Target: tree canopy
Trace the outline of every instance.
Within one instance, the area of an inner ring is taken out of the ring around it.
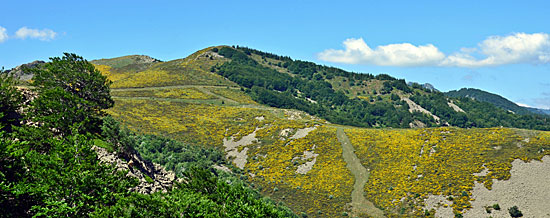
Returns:
[[[17,112],[22,100],[22,95],[15,87],[16,82],[13,76],[14,75],[4,72],[2,68],[0,71],[0,130],[11,131],[11,125],[17,125],[19,120],[18,119],[19,115]]]
[[[95,127],[94,123],[97,124],[105,113],[103,110],[111,107],[115,104],[111,97],[109,87],[110,83],[90,62],[75,54],[65,53],[63,57],[54,57],[49,59],[52,61],[47,63],[42,67],[30,69],[26,69],[34,74],[32,85],[35,87],[39,95],[32,105],[32,119],[42,123],[49,128],[55,128],[59,133],[66,134],[73,128],[80,132]]]

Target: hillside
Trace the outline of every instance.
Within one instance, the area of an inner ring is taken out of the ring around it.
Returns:
[[[119,64],[126,63],[129,56],[110,60],[92,61],[112,81],[114,89],[127,88],[190,86],[194,85],[239,88],[242,95],[246,95],[260,104],[280,108],[297,109],[322,118],[332,123],[365,127],[386,127],[401,128],[443,126],[472,127],[495,127],[500,126],[544,130],[550,129],[550,119],[526,112],[514,114],[486,102],[464,98],[447,96],[430,88],[426,88],[416,83],[409,83],[383,74],[375,76],[368,74],[351,73],[340,69],[318,65],[243,47],[218,46],[201,50],[184,59],[155,63]]]
[[[199,52],[184,59],[180,59],[164,62],[145,56],[140,56],[136,55],[110,59],[106,59],[91,61],[107,78],[113,82],[111,88],[132,88],[155,87],[185,85],[202,85],[235,86],[235,84],[217,75],[206,72],[213,66],[224,62],[225,60],[217,57],[215,53],[208,51],[203,52]]]
[[[217,217],[297,217],[288,208],[262,196],[235,174],[229,172],[235,168],[226,161],[221,151],[205,146],[192,145],[157,136],[140,134],[130,131],[111,117],[106,115],[104,110],[113,106],[109,90],[109,81],[87,61],[73,53],[52,59],[38,68],[30,68],[33,78],[29,88],[15,86],[19,83],[13,75],[0,71],[0,217]]]
[[[543,114],[550,115],[550,109],[542,109],[536,108],[526,107],[526,109],[534,113],[541,114]]]
[[[384,75],[359,74],[241,47],[216,46],[201,50],[183,59],[161,62],[146,56],[129,56],[88,62],[73,54],[44,63],[44,68],[33,68],[32,95],[25,101],[8,74],[0,74],[3,107],[0,112],[1,200],[2,214],[25,217],[34,215],[55,216],[127,217],[144,216],[169,217],[175,214],[192,217],[210,216],[217,217],[461,217],[508,216],[505,209],[516,206],[528,217],[543,217],[550,212],[544,203],[550,195],[549,176],[550,132],[529,129],[548,129],[548,120],[545,116],[512,113],[488,103],[466,98],[453,98],[418,84]],[[71,110],[97,101],[93,110]],[[76,62],[72,68],[62,64]],[[74,70],[82,67],[99,70]]]
[[[499,108],[505,109],[506,110],[511,111],[517,114],[528,114],[534,112],[528,108],[520,106],[509,100],[499,95],[487,92],[482,90],[471,88],[463,88],[457,91],[450,91],[445,93],[445,95],[450,97],[457,98],[470,98],[474,99],[478,101],[490,103]]]
[[[470,211],[485,211],[485,207],[498,203],[503,209],[518,205],[525,214],[539,214],[547,212],[532,201],[517,202],[504,200],[506,192],[491,192],[493,185],[500,188],[502,183],[515,190],[522,191],[526,187],[505,183],[516,178],[512,168],[517,158],[527,162],[535,162],[550,154],[550,136],[548,132],[505,128],[499,126],[515,126],[520,120],[524,127],[545,129],[548,121],[535,121],[539,116],[513,114],[489,104],[466,98],[451,98],[416,85],[384,75],[357,74],[245,48],[219,46],[204,49],[184,59],[151,64],[150,68],[180,64],[163,73],[186,79],[168,79],[154,75],[146,77],[149,68],[128,72],[114,66],[97,65],[109,77],[121,82],[111,90],[116,105],[107,111],[134,131],[165,136],[186,143],[220,150],[234,167],[233,172],[261,193],[290,208],[299,215],[311,217],[338,217],[342,216],[383,217],[452,216],[459,213],[471,218]],[[157,157],[156,162],[172,168],[177,164]],[[549,188],[546,183],[538,183],[529,188],[544,190]],[[169,153],[157,148],[158,157],[169,157]],[[440,127],[448,125],[463,127],[494,127],[465,129],[454,127]],[[435,128],[408,128],[431,125]],[[379,127],[401,127],[406,129],[384,128]],[[542,192],[535,195],[545,198]],[[186,69],[194,70],[193,76]]]

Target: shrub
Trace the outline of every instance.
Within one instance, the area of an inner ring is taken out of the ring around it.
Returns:
[[[511,216],[514,217],[522,217],[523,215],[521,211],[519,210],[517,206],[514,206],[508,209],[508,210]]]

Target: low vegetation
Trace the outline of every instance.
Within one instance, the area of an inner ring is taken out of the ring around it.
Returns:
[[[548,117],[530,114],[514,114],[489,104],[466,98],[455,98],[385,75],[358,74],[242,47],[219,46],[202,50],[184,59],[165,62],[134,56],[88,62],[75,54],[56,59],[35,70],[36,79],[32,82],[38,96],[28,106],[22,105],[23,99],[12,77],[0,73],[0,163],[0,214],[21,217],[33,216],[152,217],[293,217],[298,214],[304,217],[321,217],[370,216],[356,213],[351,206],[355,178],[342,155],[343,150],[337,136],[337,129],[343,130],[354,148],[356,157],[368,172],[368,179],[362,190],[367,200],[389,217],[434,217],[434,211],[425,207],[425,201],[432,196],[442,196],[458,218],[471,207],[473,187],[476,181],[491,189],[493,180],[508,180],[514,159],[526,161],[539,160],[550,153],[550,132],[516,129],[507,127],[547,130],[550,125]],[[117,171],[113,165],[100,163],[92,146],[103,147],[125,159],[133,153],[148,163],[160,164],[183,181],[164,193],[140,194],[129,190],[139,182],[124,171]],[[410,101],[440,118],[410,109]],[[77,62],[74,72],[59,71],[60,66]],[[61,74],[75,80],[59,80]],[[499,210],[501,206],[495,205],[486,209]],[[449,106],[450,101],[465,112]],[[99,91],[89,94],[90,86]],[[432,128],[413,128],[417,124]],[[513,216],[522,214],[516,207]]]
[[[37,89],[36,97],[25,116],[36,124],[14,127],[12,119],[3,119],[0,126],[4,127],[0,133],[0,215],[8,217],[170,217],[176,216],[187,217],[291,217],[295,216],[290,210],[268,199],[262,197],[237,178],[230,175],[220,176],[209,167],[214,163],[225,163],[219,151],[185,144],[153,136],[141,136],[121,128],[112,118],[104,118],[102,110],[111,106],[107,79],[85,60],[73,54],[67,54],[61,58],[52,58],[45,68],[36,69],[33,84]],[[123,153],[137,151],[148,160],[161,163],[167,167],[176,170],[184,182],[176,184],[171,190],[149,194],[142,194],[130,191],[139,182],[125,172],[116,170],[115,166],[108,163],[101,163],[92,147],[99,142],[104,146]],[[22,98],[13,86],[12,77],[2,75],[0,82],[0,93],[10,94],[0,99],[3,106],[0,115],[3,118],[21,105],[17,100]],[[63,107],[55,96],[63,97],[65,108],[72,110],[59,110]],[[161,155],[169,155],[173,158],[167,160]],[[92,88],[97,92],[89,93]],[[64,80],[55,80],[63,76]],[[61,115],[63,119],[55,118]],[[72,69],[67,71],[58,69]]]
[[[361,159],[364,166],[370,170],[371,174],[365,188],[367,198],[390,214],[400,214],[404,213],[420,215],[424,214],[422,201],[430,195],[442,195],[452,202],[453,211],[458,214],[470,207],[471,193],[475,181],[485,184],[486,188],[491,189],[493,179],[505,180],[510,177],[511,162],[515,159],[521,159],[525,161],[539,160],[545,155],[550,155],[550,134],[546,132],[535,132],[525,135],[523,131],[501,128],[476,129],[442,128],[431,129],[397,130],[349,129],[346,132],[356,149],[357,156]],[[485,170],[489,171],[486,175],[480,176],[474,175]]]

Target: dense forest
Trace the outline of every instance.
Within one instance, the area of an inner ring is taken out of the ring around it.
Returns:
[[[210,217],[291,217],[295,216],[289,209],[261,196],[237,177],[213,169],[212,165],[226,163],[220,151],[173,141],[159,137],[135,134],[121,126],[117,121],[105,115],[104,110],[114,105],[109,92],[109,82],[88,62],[75,54],[66,54],[62,57],[54,58],[40,68],[29,69],[34,75],[32,90],[23,95],[16,85],[14,76],[0,71],[0,217]],[[140,156],[146,161],[156,162],[176,172],[183,182],[177,183],[170,190],[145,195],[130,190],[138,184],[137,179],[128,175],[126,171],[117,171],[114,165],[100,162],[93,146],[104,147],[118,155],[121,159],[127,158],[132,154]]]
[[[409,113],[406,103],[395,98],[390,102],[379,101],[371,103],[355,98],[350,98],[343,92],[334,90],[329,82],[325,81],[325,78],[340,75],[352,77],[358,80],[373,79],[387,79],[388,89],[395,87],[410,92],[404,80],[397,80],[386,75],[382,75],[375,77],[369,74],[352,74],[335,68],[323,67],[310,62],[296,61],[282,57],[278,58],[286,61],[282,66],[288,69],[293,75],[282,73],[270,68],[261,65],[247,55],[247,51],[260,52],[250,49],[234,49],[227,47],[220,48],[218,53],[233,60],[211,70],[246,88],[254,100],[273,107],[298,109],[323,118],[334,123],[366,127],[371,126],[407,128],[414,119],[430,123],[435,123],[431,118],[419,113]]]
[[[451,92],[446,94],[428,89],[414,83],[409,86],[403,79],[396,79],[388,75],[382,74],[378,75],[354,73],[331,67],[324,66],[267,53],[245,47],[235,46],[231,47],[226,46],[212,50],[232,61],[211,68],[212,71],[244,87],[251,97],[260,103],[279,108],[289,108],[301,110],[325,119],[333,123],[363,127],[382,127],[409,128],[412,121],[420,121],[429,127],[449,125],[466,128],[475,127],[495,127],[499,126],[543,130],[550,130],[550,120],[549,116],[520,111],[516,113],[511,113],[501,105],[507,104],[502,99],[496,102],[487,103],[482,100],[473,100],[469,98],[457,97]],[[379,90],[375,90],[376,97],[369,101],[349,96],[344,92],[335,90],[329,81],[336,77],[345,77],[351,86],[362,81],[378,80],[382,82],[382,86]],[[432,117],[416,111],[409,111],[409,106],[400,96],[408,96],[413,101],[441,119],[437,121]],[[268,64],[286,69],[288,73],[278,71],[273,67],[264,66],[252,58],[252,54],[261,56],[262,60],[268,58],[278,61]],[[455,110],[448,105],[452,101],[465,111],[463,112]]]
[[[498,107],[490,103],[478,101],[467,97],[457,98],[453,99],[455,104],[465,111],[467,113],[458,112],[449,107],[447,101],[447,97],[442,93],[434,93],[430,95],[416,95],[411,97],[412,100],[450,124],[450,125],[464,128],[475,127],[483,128],[490,127],[499,127],[497,126],[544,130],[550,130],[550,117],[548,116],[530,113],[522,115],[513,113]]]

